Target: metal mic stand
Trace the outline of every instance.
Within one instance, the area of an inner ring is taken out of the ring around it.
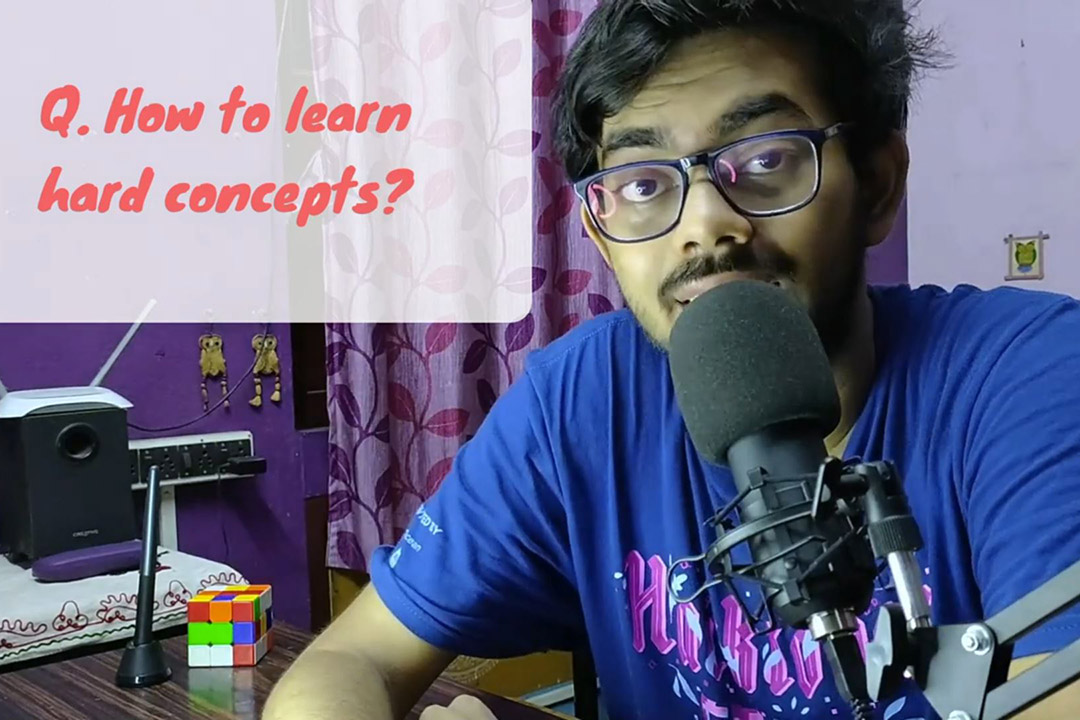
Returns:
[[[772,631],[776,624],[772,618],[776,609],[822,642],[839,689],[858,717],[870,717],[863,697],[878,702],[897,696],[904,677],[912,678],[933,707],[946,720],[1005,720],[1080,677],[1080,639],[1006,683],[1014,641],[1080,600],[1080,561],[984,623],[933,627],[929,605],[922,591],[922,572],[914,554],[923,547],[921,533],[910,511],[897,469],[889,462],[842,461],[828,457],[815,475],[771,477],[759,469],[750,473],[749,485],[708,523],[718,527],[718,539],[705,553],[670,564],[667,585],[676,603],[691,602],[713,586],[726,585],[757,635]],[[864,664],[853,642],[855,614],[865,612],[877,572],[862,573],[869,551],[889,567],[899,602],[882,606]],[[855,575],[839,580],[861,586],[849,596],[857,601],[823,609],[821,586],[812,582],[847,553]],[[677,565],[704,561],[713,577],[687,598],[671,583]],[[768,592],[761,614],[751,613],[732,584],[734,578],[755,582]],[[728,516],[753,493],[765,499],[769,513],[736,527]],[[731,554],[735,546],[767,537],[776,545],[749,565],[735,563]],[[821,550],[809,563],[805,563],[807,547]],[[787,575],[770,570],[778,565],[789,569]]]
[[[1012,717],[1080,677],[1080,640],[1075,641],[1015,678],[1007,680],[1014,642],[1047,620],[1080,600],[1080,562],[1076,562],[1046,583],[982,623],[949,625],[911,630],[906,627],[902,613],[895,604],[881,607],[872,642],[867,645],[868,688],[872,697],[885,699],[896,694],[902,676],[912,676],[933,708],[946,720],[1001,720]]]
[[[921,536],[908,508],[899,477],[892,463],[878,462],[850,466],[842,484],[861,498],[868,536],[875,556],[888,562],[900,604],[883,605],[866,656],[867,688],[873,701],[887,700],[898,695],[903,678],[911,677],[937,713],[947,720],[1003,720],[1014,716],[1080,677],[1080,639],[1010,681],[1008,675],[1014,642],[1060,612],[1080,601],[1080,561],[983,623],[932,626],[914,553],[922,547]]]

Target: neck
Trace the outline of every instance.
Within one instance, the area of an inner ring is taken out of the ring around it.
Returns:
[[[825,440],[826,448],[831,456],[842,458],[851,432],[861,413],[873,381],[875,366],[874,323],[872,302],[865,290],[856,294],[855,306],[852,310],[851,330],[840,348],[832,354],[830,359],[841,405],[841,419],[836,428]]]

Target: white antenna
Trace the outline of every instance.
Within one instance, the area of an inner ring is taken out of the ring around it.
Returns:
[[[120,355],[129,343],[143,322],[156,304],[156,299],[151,299],[104,364],[98,372],[93,381],[91,382],[90,387],[96,387],[100,386],[106,376]]]

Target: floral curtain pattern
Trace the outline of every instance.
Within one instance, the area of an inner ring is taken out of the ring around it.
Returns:
[[[550,128],[551,97],[567,53],[585,16],[597,5],[597,0],[460,0],[460,7],[510,17],[532,12],[533,108],[532,150],[533,184],[533,268],[515,279],[520,291],[532,293],[532,312],[511,325],[452,324],[406,325],[331,325],[326,326],[330,449],[328,567],[365,571],[374,547],[397,542],[418,506],[435,490],[448,472],[458,448],[473,435],[499,395],[518,377],[528,351],[545,345],[587,319],[624,305],[616,280],[584,233],[575,197],[553,149]],[[311,0],[316,89],[334,95],[359,77],[359,43],[378,41],[377,33],[361,20],[358,39],[342,29],[358,28],[356,3],[342,0]],[[908,282],[906,203],[888,240],[868,252],[867,282],[885,284]],[[465,62],[450,83],[475,82],[478,69]],[[496,52],[491,64],[528,61],[524,48],[516,61]],[[361,0],[368,8],[388,0]],[[426,52],[433,52],[446,43],[427,44]],[[400,95],[409,98],[410,88],[403,87]],[[333,253],[333,236],[325,240]]]
[[[485,10],[502,15],[532,12],[534,259],[531,273],[516,279],[533,298],[531,313],[510,325],[457,324],[331,324],[326,327],[330,449],[328,567],[364,571],[375,547],[397,541],[421,502],[435,491],[448,472],[458,448],[473,435],[499,395],[520,375],[526,355],[594,316],[623,306],[616,280],[584,234],[573,192],[553,151],[549,117],[552,94],[567,51],[585,15],[595,6],[596,0],[484,0]],[[311,0],[316,89],[337,90],[358,75],[359,53],[350,53],[349,45],[365,39],[363,27],[358,41],[341,29],[358,27],[356,18],[342,17],[346,5],[334,0]],[[464,65],[450,82],[469,83],[477,73]]]

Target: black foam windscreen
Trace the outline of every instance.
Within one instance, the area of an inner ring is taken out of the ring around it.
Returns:
[[[672,330],[669,346],[670,369],[678,402],[689,433],[698,452],[709,461],[724,465],[730,445],[771,425],[798,420],[807,421],[819,426],[823,440],[839,423],[840,403],[829,361],[806,307],[788,291],[760,281],[733,281],[706,292],[683,309]]]

